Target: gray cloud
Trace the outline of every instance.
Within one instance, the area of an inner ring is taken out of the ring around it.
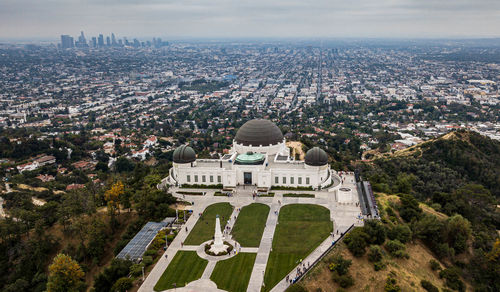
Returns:
[[[165,38],[186,37],[368,37],[435,37],[500,36],[500,1],[494,0],[294,0],[99,0],[0,0],[0,38],[18,38],[41,37],[56,38],[61,34],[77,35],[83,29],[87,35],[108,34],[112,31],[119,36],[161,36]]]

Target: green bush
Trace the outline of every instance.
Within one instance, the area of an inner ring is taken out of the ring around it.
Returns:
[[[112,287],[111,290],[113,292],[125,292],[132,288],[133,284],[133,280],[131,278],[125,277],[121,277],[123,278],[118,279]]]
[[[391,228],[390,227],[387,233],[387,237],[392,240],[398,240],[403,243],[406,243],[410,241],[412,237],[412,232],[409,226],[405,224],[399,224]]]
[[[338,275],[338,273],[333,273],[333,275],[332,277],[334,281],[340,285],[340,287],[345,288],[346,288],[350,287],[354,285],[354,281],[353,277],[350,274]]]
[[[364,232],[362,228],[354,228],[350,233],[345,236],[344,241],[346,243],[347,247],[352,254],[357,257],[360,257],[364,255],[366,251],[367,243],[367,239],[368,235]]]
[[[179,191],[176,193],[184,195],[201,195],[199,196],[203,195],[203,192],[199,192],[185,191]]]
[[[376,244],[382,244],[385,242],[386,234],[386,229],[384,225],[378,220],[366,220],[363,229],[364,233],[366,233],[368,237],[367,236],[367,240],[369,243]]]
[[[439,289],[430,282],[426,280],[421,280],[421,285],[426,291],[431,292],[439,292]]]
[[[353,261],[344,259],[341,255],[337,255],[333,260],[333,261],[329,266],[330,271],[336,271],[339,275],[343,275],[347,274],[352,263],[352,262]]]
[[[386,265],[384,262],[380,261],[376,262],[374,264],[374,270],[377,271],[384,269]]]
[[[455,290],[460,291],[460,292],[465,291],[465,287],[464,283],[460,280],[460,272],[458,268],[456,267],[452,267],[442,270],[439,274],[440,278],[444,278],[446,280],[445,282],[448,287]]]
[[[408,253],[407,253],[403,250],[399,250],[395,251],[392,255],[397,258],[404,258],[409,259],[410,257]]]
[[[383,257],[383,253],[381,248],[377,245],[372,245],[371,247],[370,245],[370,250],[368,255],[368,259],[372,262],[377,262],[381,261]]]
[[[182,187],[180,188],[193,188],[210,189],[222,189],[223,187],[223,185],[221,184],[213,185],[195,184],[184,184],[180,186]]]
[[[433,271],[441,270],[441,266],[438,261],[437,261],[433,259],[432,258],[429,262],[430,266]]]
[[[388,205],[385,209],[386,212],[389,217],[396,217],[396,214],[394,210],[389,206]]]
[[[130,274],[135,277],[140,276],[142,273],[142,267],[144,267],[144,265],[142,264],[133,264],[130,268]]]
[[[307,291],[304,287],[299,284],[296,284],[298,283],[292,285],[285,291],[288,292],[307,292]]]
[[[399,258],[407,258],[408,256],[405,251],[405,245],[400,242],[401,241],[395,240],[389,240],[386,244],[385,246],[391,256]]]
[[[313,190],[313,188],[311,186],[307,187],[297,187],[279,186],[271,186],[271,190]]]
[[[148,256],[155,257],[157,254],[157,250],[148,249],[144,254],[144,256]]]
[[[142,262],[145,266],[149,266],[150,265],[153,263],[153,258],[150,256],[144,256]]]
[[[418,219],[422,213],[423,212],[419,205],[418,201],[412,196],[407,194],[402,194],[400,197],[400,201],[401,203],[399,209],[400,216],[407,222],[413,221],[411,220],[413,219]]]
[[[118,259],[114,258],[111,263],[110,266],[106,267],[94,280],[94,288],[96,292],[106,292],[110,291],[114,283],[120,278],[127,276],[133,263],[131,261]]]
[[[396,280],[393,276],[394,276],[392,271],[391,274],[387,277],[385,286],[384,287],[384,291],[387,292],[399,292],[401,291],[401,287],[397,285],[397,281]]]

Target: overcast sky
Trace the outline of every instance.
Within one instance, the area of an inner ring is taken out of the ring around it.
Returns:
[[[219,38],[224,37],[397,37],[411,38],[430,37],[500,37],[500,0],[0,0],[0,38],[41,38],[56,39],[62,34],[78,35],[82,29],[88,37],[102,33],[107,35],[113,32],[119,37],[143,37],[160,36],[166,38],[193,37]]]

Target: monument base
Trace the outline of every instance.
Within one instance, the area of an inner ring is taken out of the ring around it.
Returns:
[[[205,245],[205,253],[209,255],[216,256],[220,256],[229,254],[233,249],[233,246],[229,243],[225,241],[226,242],[223,242],[222,246],[219,244],[217,245],[212,241],[206,244]]]

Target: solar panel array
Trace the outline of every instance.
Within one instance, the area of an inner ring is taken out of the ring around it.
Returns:
[[[148,222],[134,237],[122,250],[117,256],[117,258],[124,259],[128,259],[136,261],[142,257],[149,243],[153,240],[156,235],[161,229],[167,225],[165,222]]]

